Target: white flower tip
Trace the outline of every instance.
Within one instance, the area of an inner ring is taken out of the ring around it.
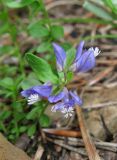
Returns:
[[[100,51],[98,47],[97,46],[94,50],[94,55],[95,57],[99,55],[101,51]]]
[[[71,117],[72,116],[74,111],[73,112],[73,107],[69,107],[67,110],[67,108],[63,108],[61,111],[64,115],[65,118]]]
[[[32,94],[28,97],[28,101],[27,99],[28,103],[28,105],[31,105],[40,100],[40,98],[38,94]]]
[[[91,50],[95,53],[94,54],[95,57],[99,55],[101,51],[100,51],[98,47],[93,48],[92,46],[91,48],[88,49]]]

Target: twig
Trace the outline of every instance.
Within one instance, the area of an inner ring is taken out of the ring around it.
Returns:
[[[83,109],[96,109],[105,107],[115,105],[117,105],[117,101],[109,101],[111,102],[101,103],[91,106],[83,106]]]
[[[44,150],[44,149],[40,144],[35,155],[34,160],[40,160],[43,154]]]
[[[84,117],[83,116],[81,107],[77,106],[76,107],[76,111],[79,123],[79,124],[81,131],[83,140],[86,148],[89,159],[90,160],[101,160],[97,152],[94,144],[90,136],[85,124]]]
[[[80,154],[84,156],[87,156],[87,154],[84,149],[78,148],[78,149],[63,143],[64,142],[57,141],[59,140],[54,140],[50,138],[47,137],[47,140],[62,147],[72,151]]]
[[[106,142],[101,141],[97,142],[96,142],[94,138],[94,142],[97,148],[102,149],[102,147],[105,151],[106,150],[114,152],[117,152],[117,144],[116,143]],[[68,144],[74,146],[84,146],[83,140],[78,138],[68,138]]]
[[[111,71],[115,68],[114,67],[110,67],[108,68],[103,71],[99,73],[91,80],[90,81],[88,85],[91,86],[95,84],[104,78],[111,72],[113,72]]]
[[[42,147],[39,143],[38,148],[34,157],[34,160],[40,160],[41,157],[44,151],[43,147]],[[43,144],[46,144],[46,136],[41,127],[39,128],[40,130],[40,132]],[[40,127],[40,122],[39,125]]]
[[[93,139],[95,144],[98,149],[101,149],[113,152],[115,152],[116,154],[117,150],[117,144],[116,143],[106,142],[100,141],[98,142],[94,139]],[[82,139],[76,138],[68,138],[67,140],[67,144],[65,145],[69,145],[73,147],[84,147],[84,143]],[[53,138],[58,138],[53,140],[54,141],[59,144],[60,143],[62,143],[62,145],[65,138],[63,137],[57,137],[59,136]]]
[[[105,87],[108,88],[113,88],[117,86],[117,82],[113,82],[113,83],[104,84]]]

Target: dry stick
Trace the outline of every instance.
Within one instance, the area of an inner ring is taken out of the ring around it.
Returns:
[[[40,160],[42,156],[44,151],[43,147],[39,144],[38,148],[34,157],[34,160]],[[46,138],[45,134],[41,128],[40,129],[40,133],[44,144],[46,144]]]
[[[67,144],[65,143],[64,142],[65,138],[64,137],[60,137],[61,136],[57,137],[59,136],[56,137],[57,139],[54,139],[49,138],[49,140],[52,139],[50,140],[54,143],[55,141],[58,145],[61,144],[61,145],[64,144],[68,146],[75,147],[84,147],[84,143],[83,140],[76,138],[72,139],[74,138],[68,138],[68,140]],[[94,142],[97,148],[101,150],[103,149],[104,150],[110,151],[116,153],[117,151],[117,144],[115,143],[101,142],[103,141],[96,142],[94,139]],[[48,136],[47,139],[48,141]],[[59,141],[58,139],[59,138]]]
[[[86,149],[89,159],[90,160],[101,160],[101,159],[98,154],[96,150],[96,148],[92,141],[92,140],[86,127],[86,126],[82,112],[82,111],[81,107],[77,106],[76,107],[76,111],[79,123],[79,124],[81,131],[83,139]]]
[[[87,154],[85,150],[81,148],[78,149],[64,143],[60,141],[55,140],[47,137],[47,140],[62,147],[66,149],[80,154],[84,156],[87,156]]]
[[[43,154],[44,150],[44,149],[40,144],[35,155],[34,160],[40,160]]]
[[[104,108],[104,107],[117,105],[117,101],[110,101],[108,102],[102,103],[91,105],[93,106],[83,106],[83,109],[93,109]]]

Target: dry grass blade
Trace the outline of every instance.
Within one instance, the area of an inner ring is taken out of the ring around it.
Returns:
[[[83,139],[87,152],[88,156],[89,156],[89,160],[101,160],[101,159],[98,154],[96,150],[96,148],[89,134],[85,124],[84,118],[82,113],[82,109],[78,106],[76,106],[76,111],[80,127]]]
[[[70,1],[72,0],[61,0],[57,1],[54,1],[46,5],[46,9],[49,10],[55,7],[57,7],[63,5],[75,5],[76,4],[80,5],[83,4],[79,1],[75,0]]]
[[[116,66],[117,64],[117,59],[109,60],[104,60],[102,59],[100,60],[101,59],[97,60],[97,64],[99,65],[103,65]]]
[[[83,109],[93,109],[104,108],[104,107],[117,105],[117,101],[108,101],[110,102],[101,103],[90,106],[83,106]]]
[[[108,68],[103,71],[102,70],[99,74],[98,72],[98,76],[97,74],[96,77],[95,77],[89,82],[89,86],[91,86],[95,84],[104,78],[110,73],[111,73],[114,68],[115,67],[108,67]]]

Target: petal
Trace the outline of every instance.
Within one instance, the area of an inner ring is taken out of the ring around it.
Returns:
[[[62,102],[58,103],[53,106],[52,106],[51,110],[52,112],[56,112],[58,110],[62,110],[64,108],[64,104],[65,103]]]
[[[63,101],[64,103],[64,107],[68,109],[70,107],[74,107],[75,103],[76,102],[72,99],[70,99],[66,100],[65,98],[65,96]]]
[[[92,50],[94,54],[94,57],[97,57],[100,53],[101,52],[98,47],[93,48],[92,46],[91,48],[88,49],[91,50]]]
[[[75,91],[74,93],[70,91],[71,92],[69,92],[72,98],[75,102],[77,104],[80,106],[83,104],[82,100],[80,98]]]
[[[63,116],[66,118],[68,118],[69,114],[67,113]]]
[[[69,102],[69,93],[67,88],[65,86],[63,90],[63,91],[65,94],[63,101],[65,103]]]
[[[89,51],[85,51],[81,57],[76,63],[76,71],[79,72],[86,72],[93,68],[95,65],[95,58],[92,50],[87,50]]]
[[[48,85],[46,84],[44,85],[39,86],[35,86],[34,85],[33,90],[41,96],[44,97],[49,97],[52,91],[52,85]]]
[[[22,96],[27,98],[28,97],[31,95],[36,94],[38,93],[32,89],[34,88],[30,88],[30,89],[25,90],[21,92],[21,94]]]
[[[54,103],[60,101],[62,99],[64,99],[62,98],[66,95],[65,94],[64,92],[60,92],[59,94],[55,95],[53,95],[48,98],[49,102]]]
[[[49,83],[45,83],[47,84],[36,86],[35,86],[26,90],[22,91],[21,94],[23,97],[29,97],[30,95],[39,94],[39,96],[45,97],[49,97],[52,91],[52,85]]]
[[[37,102],[38,101],[40,101],[40,98],[38,94],[31,94],[28,98],[28,105],[31,105]]]
[[[83,52],[84,43],[86,42],[82,41],[81,41],[77,48],[75,61],[77,61],[81,56]]]
[[[65,107],[67,108],[74,107],[75,103],[76,102],[72,99],[70,99],[69,102],[65,103]]]
[[[53,43],[53,46],[56,57],[57,67],[58,70],[61,71],[63,70],[66,58],[66,54],[63,48],[57,44],[55,43]]]

